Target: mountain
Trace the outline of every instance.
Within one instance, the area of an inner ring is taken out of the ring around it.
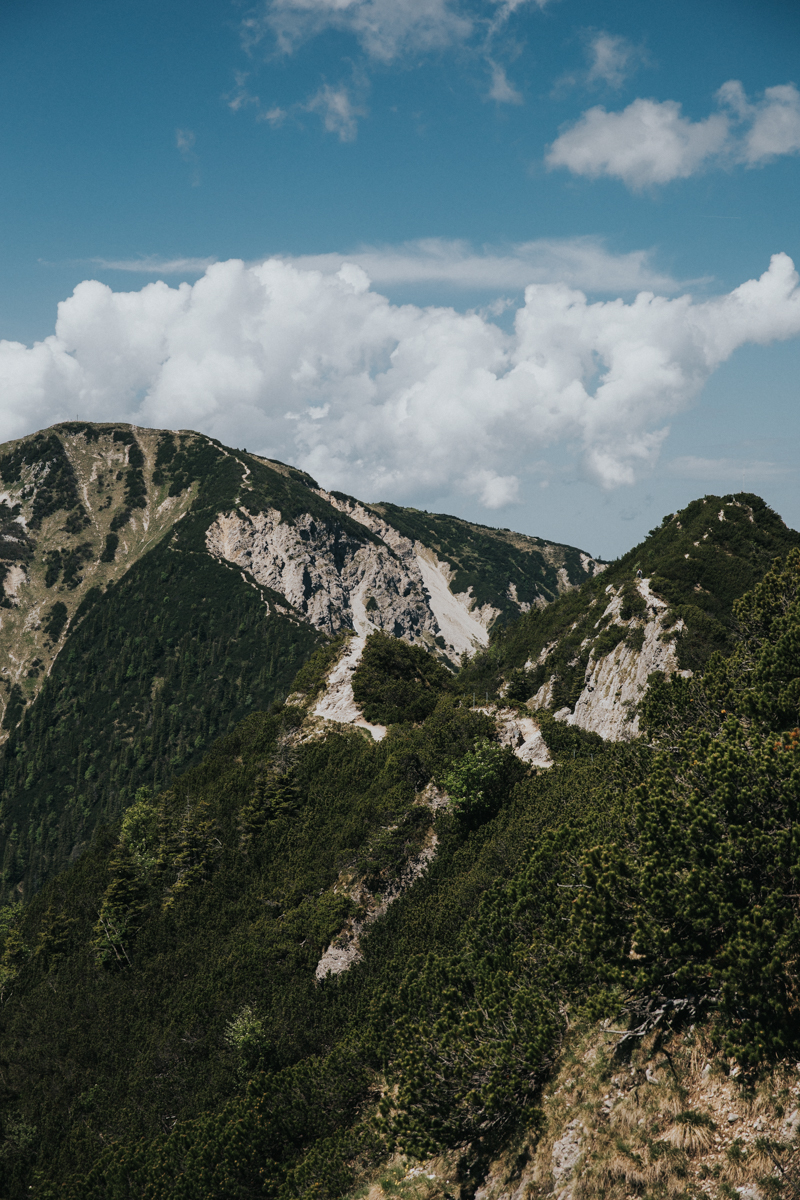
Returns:
[[[462,677],[463,686],[480,694],[500,695],[555,712],[556,719],[615,740],[630,740],[639,733],[638,705],[653,673],[690,675],[705,666],[713,652],[729,654],[736,640],[735,601],[755,586],[777,556],[782,558],[800,544],[800,534],[790,529],[757,495],[743,494],[699,498],[679,512],[668,514],[646,540],[547,610],[533,610],[511,625],[493,630],[488,647],[474,656]]]
[[[0,702],[4,748],[0,771],[3,895],[28,894],[85,849],[97,824],[115,819],[141,787],[167,787],[174,772],[199,762],[205,749],[246,715],[286,695],[297,670],[315,648],[342,630],[383,630],[428,648],[452,665],[488,640],[488,631],[524,611],[545,605],[605,566],[578,550],[539,539],[390,505],[365,505],[345,495],[325,493],[308,475],[196,434],[73,422],[0,447],[0,571],[3,583],[0,619]]]
[[[26,901],[0,912],[0,1195],[41,1200],[213,1200],[407,1197],[411,1200],[704,1195],[711,1179],[721,1195],[792,1195],[797,1185],[796,1061],[800,1053],[798,867],[793,831],[800,816],[800,549],[794,547],[730,608],[729,645],[690,675],[658,676],[644,695],[645,738],[610,740],[508,698],[473,703],[469,663],[456,675],[425,648],[383,632],[345,633],[320,645],[300,669],[286,702],[249,715],[161,791],[142,787],[121,818],[97,830],[85,852]],[[588,584],[580,606],[571,593],[543,612],[597,610]],[[527,613],[503,637],[509,646],[529,635]],[[744,561],[761,552],[756,528]]]
[[[800,810],[800,539],[756,496],[707,497],[670,516],[638,547],[612,565],[505,531],[322,492],[308,476],[196,435],[70,424],[9,446],[3,456],[7,736],[2,759],[5,905],[0,910],[0,1196],[41,1200],[357,1200],[476,1200],[721,1195],[792,1196],[799,1186],[795,1065],[800,1055],[797,827]]]

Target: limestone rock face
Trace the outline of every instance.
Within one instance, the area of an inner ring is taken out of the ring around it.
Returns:
[[[328,676],[323,694],[313,709],[313,715],[322,719],[345,724],[351,724],[368,731],[375,741],[381,741],[388,730],[383,726],[367,722],[355,700],[352,683],[353,674],[363,652],[367,639],[362,636],[352,638]]]
[[[561,1138],[555,1142],[552,1152],[552,1173],[555,1186],[559,1191],[559,1195],[563,1197],[571,1196],[572,1190],[564,1186],[571,1180],[575,1168],[581,1156],[585,1131],[580,1119],[574,1119],[566,1128]]]
[[[245,508],[216,517],[205,537],[209,552],[247,571],[257,582],[281,593],[308,622],[330,635],[346,627],[363,636],[378,629],[409,641],[432,645],[438,638],[453,659],[488,643],[488,625],[497,612],[488,606],[474,612],[470,595],[454,596],[448,585],[450,570],[431,550],[404,537],[386,523],[357,505],[348,505],[348,512],[376,536],[362,541],[338,526],[324,525],[306,513],[286,522],[277,508],[251,515]],[[325,495],[343,509],[343,504]]]
[[[675,637],[683,628],[683,620],[668,625],[666,603],[651,592],[648,579],[639,579],[636,586],[647,606],[645,618],[621,619],[622,593],[609,584],[607,591],[609,601],[601,617],[611,617],[611,625],[643,629],[643,640],[640,650],[623,640],[611,652],[596,660],[590,659],[586,669],[585,683],[573,711],[563,708],[553,714],[556,719],[614,741],[632,740],[640,732],[636,708],[646,689],[649,674],[657,671],[670,675],[678,671]],[[552,703],[553,678],[546,681],[528,704],[533,709],[547,707]]]

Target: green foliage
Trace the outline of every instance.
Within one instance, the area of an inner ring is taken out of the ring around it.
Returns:
[[[145,508],[147,504],[145,482],[142,468],[144,464],[144,455],[132,429],[128,427],[114,429],[112,440],[127,447],[128,470],[124,472],[124,483],[123,506],[114,516],[111,523],[111,535],[128,523],[134,509]],[[108,551],[108,541],[104,550]]]
[[[368,721],[389,724],[405,721],[422,721],[435,710],[439,695],[451,686],[451,676],[442,663],[420,647],[413,646],[380,631],[370,635],[352,680],[354,696]]]
[[[44,432],[18,443],[14,449],[0,458],[0,474],[6,483],[19,483],[27,473],[26,498],[32,498],[32,517],[29,523],[31,530],[37,531],[45,518],[61,510],[74,510],[81,520],[87,516],[80,498],[76,474],[59,438],[52,432]]]
[[[594,653],[596,658],[599,659],[613,652],[618,645],[628,637],[628,631],[627,627],[614,624],[604,629],[594,643]]]
[[[794,549],[784,563],[777,562],[757,587],[734,605],[740,641],[728,660],[716,655],[703,678],[654,680],[641,711],[646,728],[659,747],[647,782],[634,793],[637,833],[628,846],[613,844],[595,848],[587,859],[584,889],[578,903],[583,935],[607,967],[607,979],[638,994],[696,998],[716,1011],[723,1045],[749,1067],[786,1052],[800,1044],[800,1027],[795,1004],[800,923],[794,898],[800,889],[800,846],[797,829],[800,788],[800,551]]]
[[[315,699],[324,685],[327,673],[338,658],[349,637],[349,630],[330,640],[327,644],[320,646],[300,669],[294,679],[293,688],[295,692],[304,697],[304,702],[308,705]]]
[[[456,761],[450,769],[443,773],[439,782],[453,800],[456,813],[460,819],[473,823],[479,822],[496,811],[513,786],[522,776],[524,769],[508,747],[502,747],[487,740],[476,740],[473,748],[462,758]]]
[[[6,839],[2,884],[8,896],[21,881],[28,894],[85,847],[98,823],[114,821],[142,786],[159,789],[168,785],[174,772],[198,762],[212,742],[254,708],[265,708],[287,693],[296,669],[321,640],[312,629],[268,610],[258,593],[236,574],[206,555],[184,553],[169,539],[137,563],[116,583],[75,616],[68,640],[36,700],[9,741],[0,762],[0,783],[5,833],[17,822],[20,833],[15,844]],[[58,601],[44,624],[52,641],[58,640],[67,617],[66,607]],[[12,729],[22,714],[22,705],[9,704],[6,716]]]
[[[604,1016],[640,1021],[660,1000],[686,1000],[709,1015],[718,1045],[748,1065],[800,1050],[797,1011],[800,764],[800,552],[775,565],[745,598],[713,610],[728,640],[700,676],[653,679],[641,710],[647,738],[618,746],[537,713],[554,767],[532,772],[497,744],[494,720],[468,703],[478,681],[514,670],[522,692],[539,671],[524,664],[557,637],[561,695],[574,691],[585,652],[602,644],[605,578],[496,636],[488,654],[453,678],[434,657],[380,635],[369,639],[359,686],[370,718],[392,726],[379,743],[350,728],[318,738],[299,704],[252,707],[293,687],[311,701],[338,649],[317,643],[290,617],[267,621],[259,593],[202,551],[210,515],[242,480],[242,465],[207,442],[208,469],[181,529],[102,595],[88,596],[42,695],[13,735],[3,765],[7,893],[84,847],[25,904],[0,911],[3,1072],[0,1195],[80,1200],[341,1197],[354,1187],[359,1169],[396,1150],[427,1155],[449,1146],[485,1160],[521,1126],[536,1126],[539,1095],[569,1023]],[[314,971],[327,947],[358,928],[361,959],[339,976],[317,983]],[[253,510],[284,488],[288,509],[306,484],[253,461]],[[632,641],[642,632],[632,580],[636,559],[618,579],[630,625],[616,626]],[[451,793],[456,811],[429,809],[431,779]],[[180,447],[171,437],[160,468],[165,488]],[[176,613],[175,580],[188,581],[189,606]],[[711,511],[734,554],[733,533]],[[170,768],[182,739],[189,753]],[[275,668],[255,684],[272,654]]]
[[[113,562],[116,556],[116,552],[119,544],[119,537],[115,532],[111,532],[106,535],[104,547],[99,558],[101,562]]]
[[[643,617],[647,610],[647,603],[632,580],[628,578],[623,585],[621,591],[622,601],[619,614],[622,621],[628,621],[635,616]]]
[[[800,540],[761,499],[750,494],[722,497],[708,496],[671,515],[639,545],[575,591],[562,596],[543,609],[535,608],[504,628],[493,629],[488,650],[475,656],[461,671],[458,687],[465,693],[497,695],[504,681],[511,685],[510,697],[524,703],[550,676],[556,676],[552,708],[572,707],[582,688],[589,655],[600,658],[626,636],[627,627],[613,623],[603,630],[602,616],[609,586],[622,591],[621,621],[637,620],[645,615],[646,605],[634,584],[637,570],[650,579],[651,591],[669,603],[674,626],[680,618],[685,626],[676,640],[680,667],[700,672],[716,650],[730,655],[736,643],[736,620],[733,614],[734,602],[759,581],[776,555],[785,556]],[[527,662],[536,662],[542,655],[545,661],[533,670],[524,667]],[[640,635],[631,632],[629,644],[635,648]]]
[[[3,728],[9,730],[13,730],[18,723],[25,708],[25,697],[19,684],[15,683],[10,686],[8,700],[3,719]]]
[[[555,720],[552,714],[546,710],[537,710],[535,714],[543,739],[552,756],[558,759],[587,759],[593,762],[595,754],[599,754],[605,749],[605,743],[600,735]]]
[[[634,626],[629,629],[626,639],[626,644],[633,650],[637,652],[641,651],[645,640],[645,630],[643,626]]]

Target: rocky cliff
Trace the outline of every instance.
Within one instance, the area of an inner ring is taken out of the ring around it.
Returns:
[[[12,704],[2,738],[36,694],[88,603],[110,588],[189,514],[202,519],[206,552],[237,570],[247,583],[272,590],[277,609],[329,635],[344,627],[363,633],[380,628],[455,659],[487,643],[491,624],[546,602],[579,584],[601,565],[581,551],[533,538],[388,506],[370,507],[348,497],[327,493],[301,471],[223,446],[199,433],[73,422],[0,447],[0,722]],[[455,587],[465,549],[491,598],[475,597],[473,586]],[[422,521],[419,537],[400,531],[415,520]],[[449,532],[445,554],[441,550],[443,527]]]

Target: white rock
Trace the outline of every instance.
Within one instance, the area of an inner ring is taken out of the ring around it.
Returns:
[[[493,705],[479,710],[493,717],[496,723],[498,740],[501,745],[509,746],[519,759],[533,766],[550,767],[553,761],[536,721],[531,718],[522,716],[513,709],[497,709]]]
[[[558,1188],[567,1181],[572,1174],[582,1152],[583,1137],[585,1130],[579,1119],[575,1119],[568,1125],[560,1139],[554,1143],[552,1154],[552,1171],[555,1184]]]
[[[578,699],[573,712],[563,708],[554,714],[556,719],[600,735],[607,740],[621,741],[632,740],[640,732],[635,708],[646,690],[648,675],[658,670],[668,676],[677,671],[678,665],[674,637],[662,642],[661,636],[665,631],[667,605],[651,593],[648,578],[635,581],[637,588],[648,606],[647,619],[644,624],[644,642],[639,652],[622,641],[614,650],[597,661],[590,660],[586,674],[585,686]],[[613,595],[603,615],[613,617],[613,624],[626,625],[619,616],[622,600],[621,591]],[[679,633],[684,623],[679,621],[670,628],[670,633]],[[637,622],[633,620],[627,624],[635,628]],[[610,584],[607,592],[612,593],[614,587]]]
[[[324,719],[344,724],[350,724],[367,730],[376,741],[382,740],[386,735],[386,727],[367,722],[355,701],[352,684],[352,677],[364,650],[366,640],[364,636],[351,638],[328,676],[323,694],[314,707],[313,714]]]
[[[791,1141],[796,1137],[800,1126],[800,1109],[794,1109],[785,1120],[781,1129],[781,1136],[783,1141]]]

